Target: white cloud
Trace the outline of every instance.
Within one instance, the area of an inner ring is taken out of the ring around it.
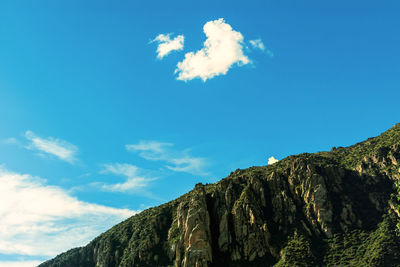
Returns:
[[[140,156],[145,159],[155,161],[163,161],[169,164],[165,167],[173,171],[190,173],[196,175],[208,175],[204,170],[207,164],[205,159],[200,157],[194,157],[189,154],[189,150],[177,151],[172,149],[173,145],[174,144],[155,141],[141,141],[137,144],[130,144],[125,146],[128,151],[139,153]]]
[[[166,166],[168,169],[179,172],[185,172],[195,174],[204,174],[203,168],[205,164],[205,160],[202,158],[196,158],[188,156],[181,156],[183,157],[173,158],[172,158],[166,161],[175,165],[173,166]]]
[[[72,163],[76,161],[76,155],[78,151],[77,147],[63,140],[58,139],[51,137],[45,138],[41,138],[37,136],[31,131],[26,131],[25,136],[30,142],[30,143],[26,148],[39,151],[40,153],[44,153],[56,156],[57,157],[62,160]]]
[[[275,163],[279,161],[279,160],[273,157],[270,157],[268,160],[268,165],[274,164]]]
[[[256,49],[262,50],[263,51],[265,50],[265,46],[261,39],[257,39],[253,40],[250,40],[249,42],[252,47]]]
[[[118,209],[81,201],[69,194],[59,187],[46,185],[46,180],[26,174],[20,174],[9,171],[1,166],[0,171],[0,254],[13,254],[35,256],[47,256],[52,257],[70,248],[84,245],[96,236],[110,227],[136,213],[127,209]]]
[[[166,152],[168,148],[173,146],[173,144],[169,143],[154,141],[141,141],[137,144],[134,144],[126,145],[126,148],[128,151],[139,152],[140,156],[148,160],[154,160],[152,161],[163,160],[167,160],[168,157]]]
[[[264,45],[263,41],[259,38],[260,39],[250,40],[249,42],[251,46],[253,49],[257,49],[262,51],[272,58],[273,56],[274,58],[274,53]]]
[[[102,184],[102,188],[107,191],[118,192],[128,192],[128,191],[132,192],[143,189],[148,186],[148,183],[156,179],[154,178],[149,178],[139,175],[140,169],[134,165],[128,164],[124,164],[116,163],[114,164],[105,164],[102,173],[109,173],[122,176],[126,178],[125,182],[121,183],[111,184]]]
[[[195,52],[186,53],[184,60],[178,63],[175,72],[178,73],[178,80],[188,81],[198,77],[204,81],[219,75],[225,75],[234,64],[243,65],[250,63],[249,58],[243,53],[243,37],[241,33],[232,29],[233,28],[222,19],[207,22],[203,28],[205,34],[207,38],[202,49]]]
[[[41,263],[43,263],[40,261],[0,261],[0,267],[33,267],[37,266]]]
[[[161,59],[166,56],[171,52],[177,50],[175,51],[183,50],[184,44],[184,37],[183,35],[179,35],[173,39],[171,41],[170,36],[172,34],[159,34],[155,39],[150,42],[158,42],[157,55],[158,58]]]

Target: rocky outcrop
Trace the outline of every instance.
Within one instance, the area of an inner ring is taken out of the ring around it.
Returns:
[[[198,184],[195,189],[195,192],[188,202],[183,202],[179,204],[176,214],[176,222],[178,229],[178,236],[179,240],[173,245],[176,252],[175,266],[180,267],[188,267],[192,266],[197,267],[207,267],[212,261],[212,251],[210,225],[210,220],[206,202],[206,195],[204,187],[202,184]]]
[[[380,136],[346,148],[340,147],[328,152],[291,156],[270,166],[250,168],[233,172],[226,178],[215,184],[204,185],[198,184],[192,191],[169,203],[145,211],[114,227],[94,240],[85,247],[72,250],[42,264],[41,266],[175,266],[179,267],[234,266],[316,266],[335,265],[388,266],[400,264],[398,252],[400,240],[396,234],[395,225],[400,216],[396,206],[391,199],[391,194],[395,192],[394,183],[400,179],[400,124]]]

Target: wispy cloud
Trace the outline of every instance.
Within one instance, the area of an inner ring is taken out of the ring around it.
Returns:
[[[260,39],[250,40],[249,42],[252,47],[256,49],[262,50],[263,51],[265,50],[265,46],[261,39],[259,38]]]
[[[165,162],[168,158],[167,152],[169,148],[173,146],[173,144],[172,143],[168,143],[155,141],[141,141],[137,144],[129,144],[125,146],[128,151],[134,152],[138,152],[141,157],[148,160],[158,161],[159,160],[165,160]]]
[[[12,137],[10,138],[8,138],[0,140],[0,144],[6,144],[4,145],[14,144],[18,144],[18,140],[16,138]]]
[[[37,266],[41,263],[43,263],[40,261],[0,261],[0,267],[33,267]]]
[[[163,161],[167,163],[166,168],[167,168],[173,171],[190,173],[196,175],[208,175],[204,170],[207,164],[205,158],[191,156],[188,149],[182,151],[178,151],[173,149],[173,144],[169,143],[154,141],[141,141],[137,144],[129,144],[125,146],[128,151],[139,153],[142,158],[153,161]]]
[[[273,57],[274,57],[274,53],[264,45],[263,40],[262,42],[261,38],[257,38],[259,39],[250,40],[249,42],[250,46],[254,49],[257,49],[262,51],[266,53],[268,56]]]
[[[241,66],[250,63],[249,58],[243,53],[243,40],[244,38],[241,33],[232,29],[233,28],[222,19],[207,22],[203,28],[205,34],[207,38],[202,49],[195,52],[186,53],[184,60],[178,63],[175,71],[178,75],[177,79],[180,80],[186,81],[199,78],[205,81],[219,75],[225,75],[234,64]]]
[[[0,254],[40,256],[47,256],[52,257],[69,248],[83,245],[108,228],[134,214],[133,210],[113,208],[81,201],[59,187],[46,185],[46,180],[26,174],[21,174],[9,171],[1,166],[0,171],[0,194],[1,198],[0,213]]]
[[[76,155],[78,151],[77,147],[63,140],[58,139],[53,137],[43,138],[39,137],[32,132],[28,130],[25,134],[25,138],[29,140],[30,144],[26,148],[31,150],[35,150],[39,152],[43,155],[43,153],[55,156],[60,159],[68,162],[72,163],[76,161]]]
[[[184,37],[183,35],[179,35],[173,39],[169,39],[171,34],[159,34],[156,38],[151,41],[152,42],[157,42],[158,44],[157,51],[157,58],[161,59],[166,56],[173,51],[176,51],[183,50],[184,44]]]
[[[137,191],[142,190],[147,187],[150,182],[155,180],[156,178],[147,177],[140,175],[141,169],[136,166],[129,164],[125,164],[116,163],[114,164],[105,164],[103,169],[100,173],[107,174],[113,174],[125,177],[126,180],[122,183],[108,184],[103,184],[101,188],[107,191],[118,192],[133,192]]]
[[[272,158],[271,156],[268,160],[268,165],[274,164],[275,163],[279,161],[279,160],[272,156]]]

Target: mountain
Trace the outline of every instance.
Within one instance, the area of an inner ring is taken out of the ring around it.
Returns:
[[[400,266],[400,239],[396,225],[400,219],[400,211],[395,183],[400,180],[400,123],[381,135],[349,147],[332,148],[331,152],[308,153],[291,156],[271,165],[234,171],[229,176],[214,184],[197,184],[193,190],[177,199],[158,207],[148,209],[122,222],[96,238],[84,247],[72,249],[38,266],[41,267],[116,266],[194,266],[198,267],[215,266],[394,266]]]

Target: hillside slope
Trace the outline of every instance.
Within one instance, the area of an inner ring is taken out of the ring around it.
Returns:
[[[400,123],[379,136],[345,148],[334,148],[329,152],[290,156],[272,165],[235,171],[217,183],[205,185],[199,184],[190,192],[171,202],[142,212],[115,226],[92,241],[87,246],[70,250],[40,265],[41,267],[112,266],[297,266],[400,266],[400,240],[396,232],[396,224],[400,217],[395,197],[395,181],[400,181]]]

